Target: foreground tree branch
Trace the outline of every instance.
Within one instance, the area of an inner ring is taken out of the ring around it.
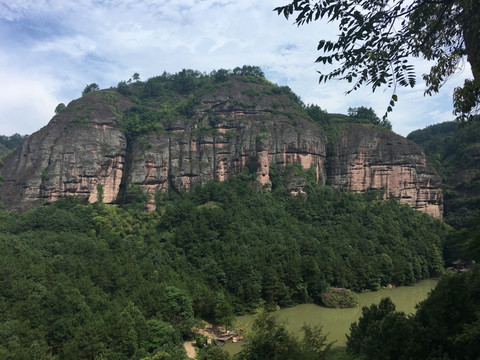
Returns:
[[[295,22],[298,26],[322,19],[332,22],[336,20],[340,32],[336,41],[320,40],[317,49],[324,53],[315,60],[320,63],[338,65],[335,69],[327,73],[320,72],[319,83],[325,82],[334,78],[347,81],[353,85],[347,93],[368,85],[374,91],[380,87],[392,88],[393,92],[390,103],[387,108],[384,117],[392,110],[398,98],[396,92],[397,87],[414,87],[417,83],[415,69],[411,58],[423,58],[434,62],[429,73],[422,75],[427,87],[424,94],[429,95],[437,92],[448,79],[462,68],[462,58],[470,63],[474,78],[466,80],[464,86],[456,89],[453,94],[455,115],[459,124],[469,123],[478,115],[480,106],[480,2],[476,0],[414,0],[413,2],[404,0],[294,0],[288,4],[274,9],[278,14],[282,14],[288,19],[295,15]]]

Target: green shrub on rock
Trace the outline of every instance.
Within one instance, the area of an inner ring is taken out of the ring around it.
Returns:
[[[333,308],[349,308],[358,306],[359,298],[357,294],[352,291],[348,289],[342,288],[330,288],[327,292],[322,295],[322,299],[323,303],[326,307]]]

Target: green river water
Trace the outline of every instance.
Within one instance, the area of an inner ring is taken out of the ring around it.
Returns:
[[[280,321],[286,321],[286,326],[289,331],[295,333],[300,332],[301,327],[305,324],[315,325],[320,324],[323,328],[323,332],[328,335],[328,341],[335,341],[334,346],[344,346],[346,343],[346,334],[351,323],[358,320],[361,315],[361,310],[363,306],[369,306],[374,303],[378,304],[383,297],[390,297],[396,306],[396,310],[408,313],[414,313],[416,304],[426,298],[428,294],[436,285],[439,280],[429,279],[420,282],[413,286],[398,287],[391,289],[385,289],[373,292],[367,292],[359,294],[359,306],[355,308],[343,309],[332,309],[319,306],[312,304],[304,304],[295,306],[291,308],[282,309],[276,312],[277,319]],[[244,315],[236,318],[234,326],[237,328],[248,328],[252,322],[254,315]],[[242,343],[227,343],[223,348],[232,354],[240,351]]]

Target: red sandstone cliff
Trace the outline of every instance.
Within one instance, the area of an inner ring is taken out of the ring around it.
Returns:
[[[245,95],[244,84],[235,83],[226,91],[219,91],[215,95],[209,94],[203,97],[194,117],[190,120],[180,119],[165,124],[165,132],[147,135],[142,142],[135,143],[132,149],[132,161],[128,179],[129,184],[139,185],[151,194],[167,190],[169,186],[173,186],[178,190],[204,184],[210,180],[224,181],[228,176],[239,174],[246,166],[256,169],[259,186],[268,190],[271,186],[269,170],[272,164],[286,165],[299,162],[306,168],[315,167],[318,182],[325,183],[326,178],[325,169],[326,139],[324,134],[311,122],[300,117],[293,102],[278,96],[266,96],[253,99],[250,95]],[[249,88],[262,88],[258,85],[250,84]],[[151,196],[150,208],[155,207]],[[283,111],[277,111],[279,106]]]
[[[103,189],[103,202],[113,203],[122,189],[136,184],[150,195],[149,209],[154,210],[154,193],[174,187],[178,190],[204,184],[210,180],[223,180],[242,171],[246,166],[256,171],[258,186],[267,190],[271,187],[270,167],[274,164],[283,166],[296,163],[307,169],[314,168],[318,182],[340,189],[359,191],[384,188],[387,196],[394,196],[417,209],[439,218],[442,213],[442,196],[439,177],[426,163],[425,156],[415,144],[393,133],[357,124],[350,125],[344,129],[338,142],[331,144],[327,160],[326,138],[323,132],[299,109],[298,105],[280,93],[265,90],[265,84],[234,81],[230,86],[218,88],[201,96],[190,116],[177,116],[161,121],[164,129],[133,138],[128,145],[120,124],[133,104],[129,99],[112,91],[102,91],[88,95],[69,104],[66,112],[55,116],[48,125],[28,138],[21,148],[5,159],[0,174],[3,178],[3,184],[0,188],[0,197],[6,208],[23,211],[35,205],[52,202],[61,197],[77,195],[94,202],[98,200],[98,190]],[[301,182],[291,181],[292,193],[302,191]]]
[[[70,112],[57,115],[43,128],[29,137],[22,146],[4,160],[4,165],[0,170],[0,174],[3,178],[3,183],[0,187],[0,198],[7,209],[24,211],[36,205],[53,202],[62,197],[79,195],[87,198],[91,202],[97,201],[97,186],[102,184],[105,203],[113,202],[117,196],[122,177],[125,158],[126,144],[125,137],[117,125],[117,115],[132,104],[124,98],[119,102],[100,96],[90,96],[70,103],[69,106]]]
[[[342,131],[340,139],[331,146],[331,154],[329,154],[329,170],[327,182],[337,189],[341,189],[357,191],[365,191],[369,189],[385,189],[385,198],[392,197],[399,198],[400,202],[405,203],[416,209],[427,213],[435,217],[442,217],[443,203],[441,187],[441,180],[432,167],[427,164],[425,155],[416,144],[400,136],[388,131],[361,124],[351,124]]]

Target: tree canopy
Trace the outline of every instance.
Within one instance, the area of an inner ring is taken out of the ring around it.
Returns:
[[[433,1],[419,0],[410,1],[402,0],[320,0],[294,0],[286,5],[273,9],[288,19],[291,15],[296,14],[295,22],[298,26],[321,19],[338,23],[340,33],[336,41],[321,39],[316,49],[323,51],[324,55],[317,57],[316,62],[326,64],[338,64],[335,69],[327,73],[320,72],[320,83],[333,79],[345,80],[354,85],[347,93],[358,89],[363,86],[371,86],[373,92],[380,87],[393,88],[393,95],[384,117],[390,112],[398,99],[396,92],[397,86],[406,87],[413,87],[418,83],[412,58],[422,58],[433,61],[430,72],[422,75],[426,85],[425,94],[431,95],[439,90],[446,80],[462,68],[465,57],[471,65],[474,79],[467,79],[462,87],[456,88],[453,95],[454,105],[454,112],[460,124],[471,122],[480,109],[480,51],[478,45],[480,21],[480,2],[476,0],[437,0]]]
[[[237,360],[283,360],[296,359],[311,360],[309,359],[322,360],[327,359],[333,343],[327,343],[327,337],[322,332],[322,327],[317,326],[313,327],[306,325],[303,326],[304,337],[300,340],[293,334],[289,333],[286,329],[285,324],[279,323],[276,320],[270,313],[262,312],[255,319],[250,335],[241,352],[234,358]]]
[[[93,92],[98,91],[100,90],[99,85],[95,83],[93,83],[86,85],[86,86],[82,92],[82,96],[86,95]]]
[[[157,213],[143,213],[141,204],[82,204],[81,199],[69,198],[19,214],[0,211],[0,359],[186,359],[183,341],[193,337],[192,329],[200,319],[230,327],[234,315],[255,311],[262,306],[267,310],[309,302],[322,303],[322,294],[330,287],[345,287],[356,291],[378,289],[389,284],[409,284],[442,272],[441,246],[450,230],[439,220],[400,204],[394,198],[383,202],[379,193],[356,194],[337,190],[311,182],[306,186],[306,195],[292,196],[285,186],[285,175],[277,169],[272,193],[259,192],[251,186],[256,174],[245,172],[224,182],[211,182],[187,192],[157,194]],[[258,331],[269,342],[251,341],[248,352],[240,359],[254,359],[254,353],[265,354],[264,359],[320,359],[327,345],[319,329],[309,328],[301,342],[279,325]],[[217,351],[208,350],[202,358],[221,358]],[[126,196],[127,201],[147,202],[139,196]],[[276,335],[284,335],[285,343],[280,346]],[[303,176],[314,173],[305,169]]]
[[[391,122],[385,118],[381,120],[378,117],[375,112],[371,107],[369,108],[362,106],[355,108],[348,108],[348,116],[352,118],[369,120],[372,124],[379,125],[383,126],[391,131],[392,127]]]
[[[480,267],[476,265],[463,274],[446,273],[441,279],[436,287],[423,302],[417,305],[417,313],[408,315],[395,310],[395,306],[389,298],[382,299],[379,305],[374,304],[369,307],[362,307],[362,317],[350,326],[350,332],[347,336],[347,342],[346,351],[357,359],[478,359],[479,350],[480,318],[479,284],[480,278]]]
[[[413,141],[423,149],[429,162],[443,179],[442,189],[444,198],[444,221],[456,229],[469,228],[478,224],[480,217],[480,160],[477,155],[477,150],[480,146],[480,126],[477,125],[459,129],[454,121],[431,125],[421,130],[412,131],[406,138]],[[462,255],[462,258],[469,258],[470,252]]]

